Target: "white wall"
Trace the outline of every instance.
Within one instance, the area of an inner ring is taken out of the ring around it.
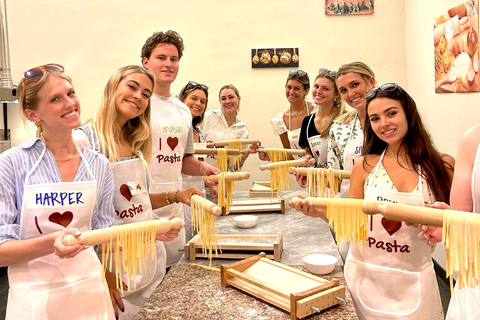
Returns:
[[[175,95],[188,80],[206,83],[210,88],[209,108],[218,108],[218,90],[223,84],[232,83],[238,87],[242,97],[240,117],[246,122],[252,138],[259,138],[266,147],[281,146],[279,139],[273,135],[269,119],[275,114],[289,108],[283,88],[289,69],[251,69],[250,49],[265,47],[300,47],[300,68],[310,73],[312,81],[321,66],[336,70],[341,64],[357,60],[367,62],[376,73],[379,82],[395,81],[403,85],[407,82],[404,0],[376,0],[375,15],[357,16],[324,16],[324,1],[316,0],[291,1],[284,0],[260,2],[251,0],[234,1],[206,0],[201,1],[185,0],[170,1],[154,0],[134,1],[130,0],[104,1],[93,0],[71,1],[49,0],[36,1],[26,0],[7,0],[7,7],[13,79],[17,83],[25,69],[51,62],[62,63],[73,79],[83,108],[82,119],[87,121],[99,102],[105,83],[114,71],[123,65],[140,63],[140,49],[147,37],[155,31],[172,29],[178,31],[184,39],[186,47],[181,63],[179,75],[171,90]],[[25,131],[19,118],[16,106],[12,105],[10,115],[13,145],[17,145],[30,137]],[[253,174],[255,180],[269,180],[269,175],[258,170],[259,160],[252,156],[243,168]],[[237,184],[243,189],[248,188],[252,183]]]

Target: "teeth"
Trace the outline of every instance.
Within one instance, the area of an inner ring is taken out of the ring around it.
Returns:
[[[139,109],[139,107],[135,104],[127,100],[125,100],[126,102],[137,109]]]
[[[77,111],[75,110],[74,110],[71,112],[63,115],[62,117],[66,118],[70,118],[75,116],[77,115]]]
[[[388,131],[384,131],[384,134],[390,134],[394,132],[395,130],[396,129],[392,129]]]

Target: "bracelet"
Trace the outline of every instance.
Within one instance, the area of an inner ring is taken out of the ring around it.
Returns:
[[[168,195],[169,195],[169,191],[167,191],[165,196],[165,200],[167,205],[171,204],[173,202],[170,202]]]
[[[178,203],[177,196],[179,192],[179,189],[177,189],[174,194],[173,202],[174,201],[176,203]]]

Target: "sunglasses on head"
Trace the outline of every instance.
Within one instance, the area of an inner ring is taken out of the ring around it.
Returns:
[[[302,76],[302,77],[306,75],[307,74],[306,72],[302,70],[297,70],[293,69],[289,71],[289,75],[294,76]]]
[[[23,103],[24,107],[26,105],[25,88],[25,81],[35,82],[38,81],[43,78],[45,72],[48,71],[59,72],[63,73],[65,68],[61,65],[52,63],[40,66],[27,70],[22,76],[22,81],[24,82],[22,87]]]
[[[205,85],[197,83],[193,81],[189,81],[186,87],[185,86],[185,91],[192,89],[201,89],[208,92],[209,87]]]
[[[337,71],[333,70],[331,71],[325,68],[321,68],[320,67],[318,75],[319,73],[319,75],[323,74],[328,75],[331,77],[336,78],[338,73]]]
[[[375,87],[371,89],[366,93],[365,98],[370,100],[371,99],[375,98],[377,94],[379,91],[386,92],[393,92],[398,89],[399,90],[400,90],[399,86],[395,83],[387,83],[381,86]]]

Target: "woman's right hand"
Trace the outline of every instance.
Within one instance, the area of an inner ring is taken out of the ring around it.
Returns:
[[[322,209],[318,209],[314,208],[313,204],[308,202],[305,198],[304,196],[298,196],[301,200],[296,203],[296,205],[294,205],[292,201],[289,202],[289,206],[301,212],[305,215],[312,217],[319,217],[328,222],[327,216],[326,215],[326,211]]]
[[[210,192],[211,198],[213,199],[210,199],[214,202],[218,194],[218,186],[216,185],[211,185],[209,186]]]
[[[426,241],[429,246],[433,246],[437,243],[442,241],[443,233],[443,229],[444,228],[440,227],[425,225],[420,225],[418,226],[421,231],[418,235],[418,239]],[[436,202],[430,206],[431,208],[444,209],[450,209],[449,205],[443,202]]]
[[[257,151],[258,156],[261,161],[270,161],[268,154],[264,151]]]
[[[79,244],[71,246],[68,246],[63,243],[63,241],[66,235],[70,234],[76,237],[80,236],[81,234],[79,230],[75,228],[67,228],[60,232],[60,233],[55,240],[54,245],[54,253],[61,258],[72,258],[82,251],[88,248],[88,246]]]
[[[294,175],[297,182],[301,188],[306,188],[307,182],[306,183],[307,177],[302,175],[301,175],[296,172],[294,172]]]

